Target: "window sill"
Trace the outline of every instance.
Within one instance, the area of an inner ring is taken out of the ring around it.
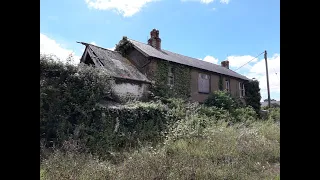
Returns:
[[[209,94],[211,92],[197,92],[200,94]]]

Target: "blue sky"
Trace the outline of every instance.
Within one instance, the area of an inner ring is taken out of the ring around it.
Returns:
[[[265,68],[265,63],[263,59],[263,54],[248,64],[239,69],[238,68],[265,50],[268,52],[269,79],[270,83],[271,97],[280,101],[280,0],[54,0],[40,0],[40,52],[57,55],[60,59],[65,59],[71,52],[77,62],[84,49],[83,45],[76,43],[76,40],[95,44],[99,46],[112,49],[123,36],[143,42],[147,42],[150,32],[154,28],[159,30],[162,41],[162,48],[171,51],[217,64],[224,60],[230,60],[230,68],[250,78],[254,77],[260,81],[262,99],[267,99]]]

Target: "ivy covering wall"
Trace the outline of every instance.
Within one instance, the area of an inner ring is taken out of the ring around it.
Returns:
[[[155,96],[158,96],[168,98],[173,97],[186,99],[190,97],[191,89],[191,73],[190,68],[187,67],[182,65],[176,64],[171,63],[167,61],[157,61],[157,70],[156,68],[154,79],[155,83],[152,89],[153,92]],[[168,77],[169,67],[173,67],[174,81],[174,85],[172,86],[168,85]]]
[[[219,77],[219,85],[218,83],[219,87],[219,90],[222,91],[223,89],[223,78],[221,74]]]
[[[190,68],[187,67],[182,65],[170,63],[167,61],[157,61],[157,68],[155,73],[154,78],[155,83],[152,88],[153,94],[156,96],[168,98],[173,97],[186,99],[190,97],[191,87],[191,75]],[[119,52],[122,56],[127,57],[128,53],[132,48],[133,46],[131,42],[124,36],[115,47],[115,51]],[[173,69],[174,79],[174,85],[172,86],[168,85],[168,73],[170,65]]]

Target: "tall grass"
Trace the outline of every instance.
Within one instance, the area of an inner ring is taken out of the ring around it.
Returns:
[[[155,147],[147,146],[139,148],[132,152],[123,153],[121,157],[123,161],[121,163],[115,164],[109,161],[100,161],[91,155],[71,152],[64,152],[56,151],[47,159],[42,162],[41,167],[41,173],[42,179],[138,179],[222,179],[274,179],[279,177],[280,169],[280,126],[272,121],[260,121],[251,123],[246,126],[236,123],[230,127],[226,122],[210,123],[203,125],[195,124],[199,119],[191,118],[178,122],[167,135],[167,140],[163,143]]]

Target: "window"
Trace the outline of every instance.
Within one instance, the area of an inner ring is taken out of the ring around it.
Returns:
[[[239,82],[239,87],[240,97],[244,97],[245,96],[245,92],[244,83],[240,82]]]
[[[174,77],[173,68],[170,66],[168,70],[168,84],[169,86],[173,86],[174,84]]]
[[[228,80],[225,80],[226,87],[226,91],[229,92],[230,90],[230,80],[226,79]]]
[[[209,93],[210,91],[210,76],[206,74],[199,73],[198,82],[198,92],[203,93]]]

